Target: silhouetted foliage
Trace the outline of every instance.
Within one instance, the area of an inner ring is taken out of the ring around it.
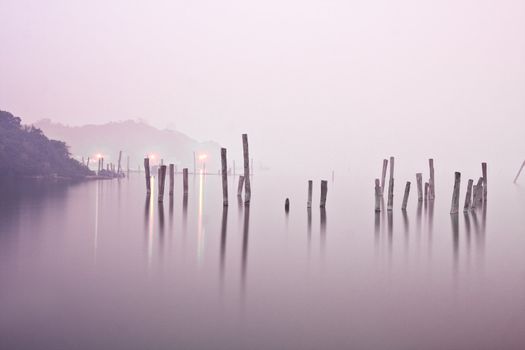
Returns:
[[[0,176],[50,176],[71,177],[75,178],[94,174],[85,166],[71,158],[67,146],[64,142],[48,139],[41,130],[32,126],[25,126],[21,124],[21,119],[12,115],[11,113],[0,110]]]

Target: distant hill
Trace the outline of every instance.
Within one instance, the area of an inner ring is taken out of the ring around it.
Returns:
[[[71,158],[66,144],[62,141],[52,140],[45,136],[41,130],[33,126],[25,126],[21,124],[21,118],[13,116],[11,113],[0,110],[0,176],[32,177],[39,176],[54,176],[76,178],[93,174],[88,169],[77,161]]]
[[[131,121],[114,122],[98,125],[69,126],[53,122],[47,118],[33,124],[51,137],[63,140],[70,146],[70,151],[77,159],[90,157],[92,161],[97,154],[103,155],[106,164],[110,162],[117,163],[119,150],[123,150],[122,166],[125,170],[127,156],[130,156],[130,168],[135,169],[143,164],[143,157],[153,154],[157,157],[153,162],[154,165],[159,158],[163,158],[165,164],[174,163],[180,167],[188,167],[192,172],[193,166],[193,153],[211,155],[206,161],[206,167],[211,171],[219,168],[220,162],[219,156],[214,155],[220,155],[220,146],[214,142],[199,142],[178,131],[172,130],[160,130],[141,121]],[[90,164],[93,170],[96,165],[93,160]]]

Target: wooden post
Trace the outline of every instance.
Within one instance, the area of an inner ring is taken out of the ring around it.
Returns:
[[[166,170],[167,167],[165,165],[161,165],[158,169],[158,188],[159,192],[158,197],[158,202],[163,202],[165,184]]]
[[[119,151],[118,163],[117,170],[117,174],[120,175],[121,171],[122,167],[121,169],[121,161],[122,155],[122,151]]]
[[[99,157],[97,167],[97,175],[99,175],[101,170],[101,160]]]
[[[407,181],[405,188],[405,190],[402,205],[402,210],[405,211],[406,211],[407,204],[410,190],[410,185],[411,185],[410,181]]]
[[[380,212],[380,202],[382,194],[381,191],[382,189],[380,185],[380,180],[376,178],[375,181],[375,212]]]
[[[90,157],[87,158],[86,166],[89,170]]]
[[[151,192],[151,184],[150,173],[149,158],[144,158],[144,166],[145,172],[146,186],[147,194],[149,195]]]
[[[513,182],[516,183],[520,175],[522,170],[525,166],[525,162],[524,160]]]
[[[320,208],[325,208],[327,195],[327,180],[322,180],[321,183],[321,193],[320,204]]]
[[[387,159],[383,159],[382,175],[381,180],[381,197],[384,193],[385,183],[386,174],[388,165],[388,161]]]
[[[459,172],[455,172],[455,178],[453,192],[450,215],[451,214],[457,214],[458,212],[459,205],[460,187],[461,173]]]
[[[285,203],[285,212],[288,213],[289,211],[290,203],[289,198],[286,198]]]
[[[174,164],[169,164],[169,195],[172,196],[173,196],[174,192]]]
[[[233,174],[235,177],[236,172],[235,174],[236,167],[235,164],[235,160],[233,160]]]
[[[239,198],[242,194],[243,187],[244,183],[244,176],[242,175],[239,176],[238,187],[237,196],[239,196]]]
[[[471,209],[472,195],[473,180],[469,178],[468,182],[465,200],[464,207],[464,212],[466,212]]]
[[[429,160],[429,169],[430,173],[429,186],[430,193],[429,194],[429,198],[430,200],[434,200],[435,196],[435,186],[434,167],[434,161],[431,157]]]
[[[424,193],[424,201],[427,201],[428,200],[429,192],[429,183],[427,182],[425,182]]]
[[[228,206],[228,191],[227,170],[227,152],[226,148],[221,148],[221,156],[222,176],[222,180],[223,200],[223,206]]]
[[[104,170],[104,159],[102,156],[101,161],[101,171]]]
[[[486,201],[487,199],[487,164],[486,162],[482,162],[482,167],[483,185],[483,201]]]
[[[242,134],[243,145],[244,167],[245,195],[245,199],[244,197],[245,204],[249,204],[251,199],[251,191],[250,176],[249,155],[248,142],[248,138],[247,134]]]
[[[394,187],[394,157],[390,157],[390,171],[389,178],[388,191],[387,210],[390,211],[393,209],[393,205]]]
[[[423,195],[422,180],[422,173],[416,173],[416,177],[418,196],[418,200],[420,203],[423,199]]]
[[[313,182],[314,181],[310,180],[308,182],[308,193],[307,208],[311,208],[312,204],[312,198],[313,186]]]
[[[183,194],[186,195],[188,194],[188,170],[187,168],[183,168]]]
[[[478,192],[477,197],[477,201],[476,206],[481,206],[483,202],[483,185],[484,181],[482,176],[478,179],[477,188]]]

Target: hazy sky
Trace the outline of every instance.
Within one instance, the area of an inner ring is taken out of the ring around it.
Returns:
[[[525,149],[525,1],[403,0],[336,1],[332,0],[198,1],[47,1],[0,0],[0,107],[33,121],[44,117],[75,125],[141,117],[157,127],[174,127],[200,140],[213,139],[225,144],[240,143],[240,134],[248,131],[259,154],[269,159],[281,148],[285,157],[295,157],[298,148],[305,162],[312,153],[317,158],[337,158],[339,154],[369,149],[372,157],[383,154],[407,152],[415,148],[425,154],[448,145],[475,150],[478,143],[491,142],[490,149],[507,150]]]

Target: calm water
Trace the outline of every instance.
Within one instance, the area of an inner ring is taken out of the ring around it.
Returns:
[[[132,174],[129,179],[64,185],[2,183],[0,206],[0,349],[521,349],[525,349],[525,190],[506,179],[490,179],[488,208],[466,216],[461,212],[456,218],[449,215],[453,173],[438,173],[436,203],[417,206],[414,183],[406,216],[399,209],[404,183],[396,183],[396,207],[391,215],[373,212],[373,181],[340,173],[329,185],[327,210],[319,210],[319,179],[315,179],[313,208],[309,213],[306,208],[306,178],[268,172],[253,177],[252,205],[246,208],[231,196],[228,210],[223,209],[219,176],[190,176],[190,192],[186,203],[181,196],[182,177],[178,174],[174,199],[159,206],[154,195],[148,202],[145,195],[143,174]],[[287,216],[284,210],[284,199],[290,196],[291,208]],[[462,208],[466,182],[463,178],[460,204]],[[237,186],[230,178],[230,192]]]

